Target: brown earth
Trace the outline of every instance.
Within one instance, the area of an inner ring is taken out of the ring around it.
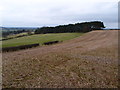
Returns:
[[[84,34],[84,35],[74,39],[57,44],[48,46],[44,46],[30,49],[12,52],[4,53],[2,53],[3,57],[3,72],[3,88],[8,88],[12,87],[17,88],[64,88],[116,88],[118,85],[118,30],[111,30],[106,31],[94,31]]]

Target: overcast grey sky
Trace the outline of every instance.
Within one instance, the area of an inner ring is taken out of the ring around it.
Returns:
[[[50,26],[54,26],[62,24],[76,23],[80,22],[89,21],[94,21],[96,20],[103,21],[106,27],[109,28],[117,28],[118,26],[118,1],[120,0],[2,0],[0,4],[0,14],[2,21],[0,21],[0,25],[2,26],[19,27],[33,27]]]

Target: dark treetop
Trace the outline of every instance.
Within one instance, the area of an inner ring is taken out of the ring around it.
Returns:
[[[104,28],[105,28],[103,22],[99,21],[91,21],[93,22],[88,22],[78,23],[66,25],[61,25],[53,27],[46,27],[38,28],[35,30],[35,34],[39,34],[52,33],[60,33],[75,32],[88,32],[94,30],[100,30]]]

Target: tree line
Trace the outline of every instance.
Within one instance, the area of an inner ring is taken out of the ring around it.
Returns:
[[[15,31],[9,30],[3,30],[2,33],[2,37],[6,37],[9,36],[7,35],[18,34],[26,32],[30,32],[30,30],[26,30],[24,29],[22,30],[13,30]]]
[[[105,28],[103,22],[99,21],[91,21],[93,22],[88,22],[78,23],[65,25],[61,25],[53,27],[46,27],[38,28],[35,30],[35,34],[39,34],[54,33],[60,33],[75,32],[84,32],[82,33],[87,32],[94,30],[100,30],[104,28]]]

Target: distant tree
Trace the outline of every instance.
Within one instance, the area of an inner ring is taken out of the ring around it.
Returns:
[[[91,22],[91,28],[95,30],[95,29],[99,29],[97,30],[105,28],[104,24],[102,23],[104,22],[95,21],[93,22]]]
[[[75,32],[88,32],[96,29],[100,29],[105,28],[103,22],[99,21],[95,21],[91,22],[86,22],[73,24],[65,25],[61,25],[54,27],[46,27],[38,28],[35,30],[35,34],[39,34],[52,33],[60,33]]]
[[[32,35],[32,31],[29,30],[27,33],[28,35]]]
[[[25,32],[25,29],[23,29],[22,32]]]

